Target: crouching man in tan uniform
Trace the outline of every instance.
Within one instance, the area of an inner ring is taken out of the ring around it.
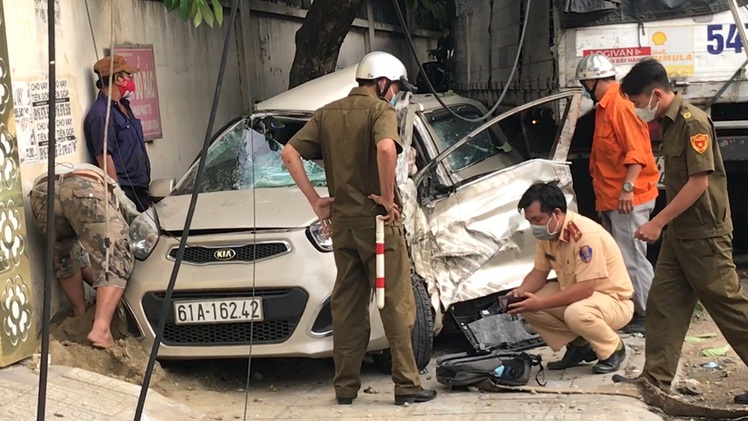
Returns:
[[[112,346],[114,342],[110,328],[111,322],[133,267],[134,259],[129,247],[128,226],[120,209],[130,216],[137,213],[136,208],[112,179],[104,176],[103,170],[88,164],[79,164],[72,168],[59,167],[56,175],[51,179],[45,174],[36,179],[30,195],[30,204],[34,218],[43,233],[47,235],[47,182],[55,182],[54,270],[57,278],[65,294],[70,301],[76,316],[84,315],[86,311],[83,284],[84,279],[91,282],[96,291],[96,306],[93,325],[87,337],[94,347],[105,348]],[[109,249],[108,263],[106,267],[107,249]]]
[[[634,306],[631,298],[634,291],[619,248],[610,234],[600,225],[590,219],[568,210],[563,192],[554,184],[535,184],[526,191],[517,206],[532,226],[533,233],[538,240],[534,268],[525,278],[521,286],[509,293],[515,297],[524,297],[523,301],[509,305],[511,315],[520,313],[555,352],[566,346],[566,352],[562,360],[547,364],[550,370],[560,370],[577,365],[582,362],[599,360],[593,368],[593,373],[602,374],[617,371],[625,358],[625,347],[615,330],[622,328],[632,319]],[[557,273],[558,282],[548,281],[551,268]]]

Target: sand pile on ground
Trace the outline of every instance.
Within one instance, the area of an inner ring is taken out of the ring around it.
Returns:
[[[137,340],[126,334],[126,322],[116,315],[112,323],[112,331],[116,341],[115,345],[105,350],[93,348],[86,338],[92,324],[94,310],[93,308],[83,317],[67,317],[58,315],[52,320],[50,349],[51,364],[76,367],[132,383],[142,385],[143,380],[149,356]],[[157,386],[165,377],[165,372],[157,361],[151,379],[150,386]]]

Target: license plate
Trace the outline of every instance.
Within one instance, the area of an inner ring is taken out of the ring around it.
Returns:
[[[262,298],[238,298],[236,299],[208,300],[200,301],[175,301],[173,305],[174,311],[175,324],[234,323],[253,321],[262,321],[263,317]]]
[[[659,176],[658,187],[660,189],[664,189],[665,187],[664,183],[665,179],[665,175],[664,171],[665,161],[663,156],[660,156],[656,158],[656,160],[657,168],[660,174]]]

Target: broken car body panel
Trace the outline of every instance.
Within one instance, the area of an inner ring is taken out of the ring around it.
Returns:
[[[407,218],[412,218],[407,223],[412,257],[416,272],[429,281],[429,289],[433,303],[439,302],[445,310],[453,304],[517,287],[533,266],[536,240],[532,236],[529,224],[517,210],[517,203],[526,189],[535,182],[555,182],[563,190],[572,209],[576,209],[571,173],[566,159],[580,109],[581,95],[577,90],[551,96],[511,110],[486,123],[437,156],[408,183],[401,183],[400,187],[406,202],[404,210]],[[486,130],[493,130],[499,122],[524,111],[561,99],[568,99],[567,106],[559,113],[563,117],[548,159],[534,159],[497,171],[487,173],[467,182],[453,180],[453,188],[447,196],[431,201],[419,193],[428,182],[429,172],[467,142]]]

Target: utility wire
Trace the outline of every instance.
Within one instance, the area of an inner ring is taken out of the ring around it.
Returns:
[[[54,0],[49,0],[47,4],[48,34],[49,94],[48,103],[48,152],[47,181],[46,226],[47,230],[45,264],[46,262],[42,309],[41,354],[37,409],[37,421],[44,421],[46,413],[46,400],[49,363],[49,358],[51,311],[51,294],[52,286],[55,281],[54,264],[54,253],[55,189],[56,183],[54,178],[56,151],[56,103],[56,45]]]
[[[493,107],[483,116],[476,118],[467,118],[455,112],[442,100],[427,75],[422,62],[419,66],[425,77],[424,78],[430,91],[442,107],[455,117],[466,122],[481,122],[492,116],[498,109],[508,91],[511,82],[518,67],[521,54],[527,29],[530,9],[532,0],[527,0],[526,8],[523,25],[515,59],[510,74],[501,94]],[[401,25],[416,62],[420,62],[417,50],[400,7],[399,0],[392,0]]]
[[[252,169],[252,207],[253,211],[252,215],[253,221],[253,244],[252,269],[252,296],[253,302],[256,297],[256,273],[257,251],[257,236],[256,181],[254,147],[254,136],[252,136],[251,129],[253,125],[250,116],[249,125],[242,130],[243,135],[248,128],[250,154]],[[250,323],[250,336],[248,354],[247,358],[248,364],[246,373],[245,392],[244,413],[243,420],[246,421],[247,417],[249,402],[249,388],[251,380],[252,352],[253,348],[255,322],[253,319]],[[248,41],[246,34],[245,25],[249,23],[250,19],[250,6],[249,2],[244,2],[241,7],[242,18],[240,22],[241,32],[241,45],[245,45]],[[245,54],[246,85],[248,100],[251,106],[252,102],[251,87],[250,81],[251,73]]]
[[[233,0],[229,22],[223,48],[214,96],[203,145],[200,156],[195,182],[195,187],[191,194],[191,198],[170,279],[164,297],[159,316],[159,320],[144,377],[133,421],[140,421],[143,412],[149,386],[165,326],[178,273],[183,259],[190,228],[196,207],[199,189],[204,172],[206,159],[214,124],[228,57],[231,37],[235,29],[235,24],[239,0]]]

